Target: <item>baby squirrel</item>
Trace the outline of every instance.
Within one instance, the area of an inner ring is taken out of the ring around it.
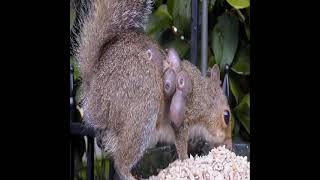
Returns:
[[[186,60],[181,62],[175,50],[170,49],[164,65],[168,61],[174,62],[173,68],[168,68],[164,70],[174,69],[167,77],[164,73],[164,93],[165,97],[171,95],[170,103],[166,102],[164,119],[160,119],[157,123],[156,131],[151,142],[152,145],[160,141],[170,143],[175,143],[178,153],[179,159],[185,159],[188,157],[187,152],[187,144],[188,140],[198,136],[203,137],[209,144],[212,148],[224,144],[227,148],[232,149],[232,143],[231,136],[230,109],[226,97],[220,85],[220,71],[218,65],[214,65],[206,77],[202,77],[198,68]],[[166,81],[173,79],[168,76],[176,77],[176,82],[172,86],[176,85],[176,90],[166,91]],[[179,88],[181,79],[184,79],[184,87]],[[179,74],[177,78],[174,74],[178,71]]]
[[[225,96],[220,86],[219,70],[217,66],[211,69],[211,77],[201,77],[200,71],[188,61],[181,61],[173,50],[166,55],[159,45],[142,32],[146,19],[151,12],[152,0],[93,0],[88,11],[88,15],[81,17],[82,29],[77,40],[77,47],[75,54],[82,80],[82,92],[84,120],[87,124],[95,128],[97,140],[101,142],[101,146],[106,153],[113,158],[115,167],[121,179],[134,179],[130,171],[140,158],[147,147],[161,140],[175,143],[180,159],[187,159],[187,139],[193,136],[202,135],[212,146],[222,144],[231,145],[230,110]],[[166,80],[176,83],[166,87]],[[178,71],[174,63],[170,65],[169,61],[178,63]]]

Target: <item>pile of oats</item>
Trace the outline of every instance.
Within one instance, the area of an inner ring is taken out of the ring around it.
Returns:
[[[211,150],[207,156],[195,157],[191,157],[183,161],[177,160],[172,163],[165,169],[161,170],[157,176],[153,176],[148,179],[150,180],[181,180],[183,179],[198,180],[250,180],[250,163],[247,159],[247,157],[237,156],[236,157],[235,153],[230,151],[223,146],[219,147]]]

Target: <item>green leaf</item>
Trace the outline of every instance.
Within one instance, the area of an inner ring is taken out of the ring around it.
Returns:
[[[250,107],[250,93],[247,94],[242,98],[240,103],[239,104],[236,108],[240,106],[243,107],[241,106],[247,105],[249,109]]]
[[[248,106],[250,109],[250,93],[248,94],[244,97],[242,101],[244,101]]]
[[[230,76],[229,81],[230,79],[230,87],[231,91],[235,98],[237,105],[239,102],[239,100],[241,96],[240,95],[241,91],[240,93],[240,88],[238,83]]]
[[[173,9],[175,0],[167,0],[167,5],[169,14],[172,16],[173,16]]]
[[[215,4],[221,7],[223,7],[224,3],[225,0],[216,0]]]
[[[75,17],[76,14],[74,8],[70,8],[70,28],[71,30],[74,23],[75,19]]]
[[[240,128],[239,122],[236,118],[235,116],[235,112],[233,108],[231,115],[232,113],[233,124],[232,129],[233,129],[232,133],[233,131],[233,136],[237,136],[239,134]]]
[[[158,7],[158,8],[150,17],[146,27],[146,33],[152,37],[154,39],[159,41],[163,32],[171,26],[172,22],[172,18],[168,12],[167,7],[167,5],[162,5]]]
[[[176,28],[185,35],[190,34],[191,18],[191,0],[168,0],[168,12],[172,15],[173,19],[173,23]]]
[[[155,0],[155,7],[159,7],[163,2],[163,0]]]
[[[246,8],[250,6],[250,0],[227,0],[228,3],[233,7],[237,9],[241,9]]]
[[[238,74],[243,75],[249,75],[250,73],[250,48],[247,44],[246,46],[242,45],[241,45],[237,52],[232,65],[231,64],[231,69]]]
[[[214,6],[214,5],[216,1],[217,0],[211,0],[209,1],[212,6]]]
[[[213,67],[214,64],[216,64],[216,61],[214,56],[212,56],[209,58],[208,67]]]
[[[250,39],[250,7],[246,9],[247,20],[246,20],[245,24],[245,28],[246,34],[248,38],[249,41]]]
[[[240,122],[248,133],[250,134],[250,119],[249,115],[247,115],[244,113],[240,111],[241,112],[237,112],[237,116]]]
[[[246,95],[246,89],[242,88],[245,86],[242,83],[244,82],[244,78],[246,77],[237,74],[235,73],[230,73],[229,79],[230,81],[230,88],[233,95],[236,101],[236,105],[237,105],[241,102],[242,98]]]
[[[248,40],[250,40],[250,27],[248,26],[250,26],[247,22],[245,25],[246,36],[247,34]]]
[[[218,21],[214,28],[212,32],[212,38],[213,38],[211,47],[215,56],[217,62],[220,66],[220,69],[223,70],[226,63],[227,64],[231,64],[234,58],[237,48],[238,42],[239,22],[237,18],[233,15],[229,13],[225,12],[222,16],[218,17]]]
[[[236,115],[240,122],[249,134],[250,134],[250,93],[243,97],[243,98],[240,103],[234,110],[236,114]]]
[[[234,113],[231,112],[231,130],[233,133],[235,126],[235,118]]]
[[[209,7],[208,5],[209,9],[208,11],[210,15],[210,13],[211,13],[215,4],[216,0],[210,0],[209,3]]]
[[[250,26],[250,7],[246,9],[246,11],[248,16],[249,22],[248,20]]]
[[[183,59],[186,55],[186,54],[189,50],[190,49],[190,45],[186,42],[182,40],[177,38],[178,39],[173,39],[175,40],[170,41],[163,46],[166,48],[174,48],[177,52],[178,53],[180,58]]]
[[[74,72],[74,80],[78,80],[80,77],[80,75],[79,70],[74,57],[72,55],[70,58],[70,62],[73,66]]]
[[[172,16],[169,14],[168,10],[167,5],[163,4],[162,5],[158,7],[158,8],[154,13],[155,15],[160,17],[167,18],[171,20],[172,20]]]
[[[79,81],[80,81],[80,85],[81,83],[81,79],[79,70],[78,65],[77,65],[74,57],[72,55],[70,58],[70,62],[73,66],[74,71],[73,76],[74,74],[74,82]],[[79,87],[78,86],[75,90],[76,94],[75,92],[76,95],[75,100],[76,98],[76,102],[80,102],[81,100],[81,88]]]

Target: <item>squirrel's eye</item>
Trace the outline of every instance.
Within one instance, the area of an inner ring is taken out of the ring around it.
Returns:
[[[224,110],[224,119],[226,124],[228,125],[229,124],[230,116],[230,112],[228,110]]]

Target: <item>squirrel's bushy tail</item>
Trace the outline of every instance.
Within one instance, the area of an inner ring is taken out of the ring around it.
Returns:
[[[87,15],[81,14],[82,17],[78,19],[80,19],[82,26],[80,33],[80,35],[77,39],[76,58],[78,62],[79,68],[83,81],[89,82],[95,65],[98,61],[100,57],[102,48],[113,38],[118,34],[128,29],[142,29],[148,16],[151,12],[153,0],[92,0],[90,3],[90,7]]]

